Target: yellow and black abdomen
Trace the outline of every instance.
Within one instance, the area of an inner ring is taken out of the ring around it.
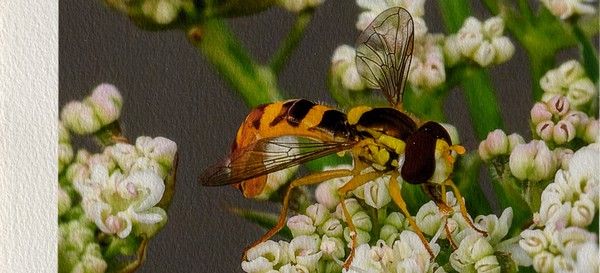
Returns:
[[[345,114],[328,106],[322,105],[303,99],[295,99],[287,101],[278,102],[262,105],[253,109],[239,128],[233,148],[235,150],[243,147],[259,139],[271,137],[290,136],[295,136],[308,138],[323,141],[342,141],[347,140],[350,135],[350,128]]]
[[[243,154],[245,149],[260,139],[269,138],[288,137],[288,136],[305,138],[323,142],[347,142],[351,134],[351,128],[348,124],[346,114],[332,108],[303,99],[295,99],[286,101],[261,105],[252,110],[238,130],[235,141],[232,146],[232,155]],[[237,185],[246,197],[255,197],[261,193],[268,177],[264,175],[244,181]],[[253,159],[256,163],[266,158],[257,153]]]

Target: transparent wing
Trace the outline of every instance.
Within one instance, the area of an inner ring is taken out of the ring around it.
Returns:
[[[386,10],[379,14],[361,34],[358,38],[356,44],[356,59],[357,69],[362,78],[367,82],[369,87],[375,89],[381,89],[386,98],[393,106],[397,108],[401,107],[404,88],[407,80],[413,51],[414,29],[412,17],[405,9],[399,7],[395,7]]]
[[[200,183],[205,186],[217,186],[237,183],[307,162],[334,153],[350,149],[356,142],[317,142],[307,139],[287,136],[285,137],[269,138],[261,139],[237,152],[231,155],[226,160],[207,169],[203,173],[199,178]]]

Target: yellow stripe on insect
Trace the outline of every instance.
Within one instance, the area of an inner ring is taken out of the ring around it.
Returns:
[[[366,106],[358,106],[351,109],[350,110],[347,114],[347,119],[349,124],[352,125],[357,124],[361,116],[366,112],[372,109],[372,107]]]
[[[378,142],[394,150],[395,153],[400,154],[404,153],[405,148],[406,144],[405,142],[399,139],[386,135],[382,135],[378,138]]]

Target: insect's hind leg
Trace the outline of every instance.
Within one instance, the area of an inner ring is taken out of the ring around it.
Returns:
[[[476,227],[475,226],[467,212],[465,203],[460,192],[458,188],[452,181],[453,180],[447,179],[449,180],[446,180],[445,184],[451,187],[457,201],[459,205],[461,214],[469,226],[484,236],[487,236],[487,232],[480,229]]]
[[[348,269],[353,259],[357,242],[356,235],[356,228],[352,222],[352,218],[346,206],[345,202],[345,198],[348,192],[349,192],[366,183],[382,176],[383,174],[382,172],[375,171],[356,175],[350,180],[337,190],[340,196],[342,211],[347,224],[350,231],[351,240],[351,244],[350,253],[343,265],[344,269]],[[354,173],[359,173],[363,170],[356,170],[355,168]]]
[[[398,173],[394,172],[390,181],[388,189],[389,189],[389,193],[392,199],[400,209],[405,216],[408,220],[410,225],[418,236],[422,242],[430,256],[432,260],[435,258],[435,255],[423,233],[412,216],[411,216],[403,199],[401,193],[401,191],[396,180],[398,177]]]
[[[259,244],[268,240],[277,233],[285,226],[291,193],[294,188],[299,186],[315,184],[328,180],[336,178],[346,177],[352,175],[352,170],[343,169],[339,170],[333,170],[325,171],[308,175],[297,179],[291,182],[287,189],[283,199],[282,208],[279,215],[278,220],[275,226],[265,233],[261,238],[254,242],[250,245],[245,248],[242,260],[246,260],[246,254],[248,250],[254,247]]]

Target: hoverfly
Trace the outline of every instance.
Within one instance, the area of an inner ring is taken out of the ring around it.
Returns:
[[[285,226],[291,190],[298,186],[314,184],[335,178],[352,177],[338,191],[343,201],[347,193],[364,184],[384,175],[390,175],[393,182],[400,178],[411,184],[420,184],[445,215],[452,212],[445,199],[446,186],[450,186],[459,203],[461,212],[468,224],[477,231],[486,234],[474,226],[466,211],[465,205],[458,189],[450,179],[456,155],[466,152],[462,146],[452,144],[449,134],[441,124],[432,121],[422,122],[403,111],[402,100],[412,56],[414,38],[412,17],[404,8],[397,7],[382,11],[357,39],[356,60],[358,71],[371,88],[381,90],[392,107],[378,108],[358,106],[349,110],[347,114],[332,108],[303,99],[295,99],[261,105],[253,109],[239,128],[230,154],[226,160],[206,170],[199,178],[201,185],[208,186],[235,185],[247,197],[254,197],[261,193],[267,182],[268,175],[333,153],[350,152],[354,162],[353,170],[330,170],[310,174],[292,181],[287,189],[277,224],[247,249],[269,239]],[[393,200],[398,206],[433,258],[434,254],[427,240],[408,211],[397,183],[389,183],[389,191]],[[343,267],[348,268],[353,257],[356,244],[356,232],[345,203],[341,202],[342,209],[352,236],[351,252]]]

